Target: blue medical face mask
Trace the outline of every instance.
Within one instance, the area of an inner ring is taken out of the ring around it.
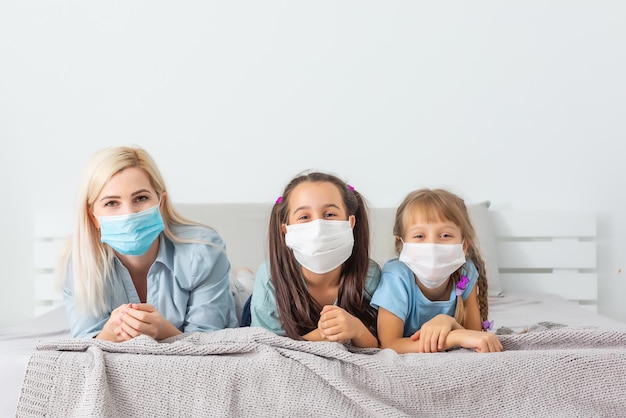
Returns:
[[[164,229],[163,221],[159,209],[159,204],[153,207],[140,212],[122,215],[97,217],[100,224],[101,231],[101,242],[108,244],[117,252],[124,255],[139,256],[146,253],[154,241]]]

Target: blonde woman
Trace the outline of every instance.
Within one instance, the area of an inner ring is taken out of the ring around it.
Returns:
[[[77,216],[73,234],[60,260],[61,279],[72,335],[76,337],[89,337],[118,342],[144,335],[160,340],[185,332],[214,330],[237,326],[234,301],[229,289],[230,266],[222,239],[215,230],[188,220],[178,214],[169,200],[162,176],[150,155],[142,148],[114,147],[97,151],[86,167],[79,190],[77,202]]]

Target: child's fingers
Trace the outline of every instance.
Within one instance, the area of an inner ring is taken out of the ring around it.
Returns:
[[[349,338],[346,332],[345,332],[340,328],[342,327],[332,327],[332,328],[325,330],[325,338],[330,341],[335,342],[337,342],[345,340]]]
[[[319,328],[324,334],[327,339],[334,341],[342,340],[347,338],[346,336],[349,332],[348,326],[346,322],[341,320],[341,318],[332,318],[334,319],[324,321],[320,321]]]
[[[323,315],[331,311],[335,310],[340,309],[338,306],[332,305],[325,305],[322,310],[320,314],[321,315]]]
[[[437,352],[438,337],[439,333],[435,333],[430,330],[426,330],[422,329],[420,338],[422,350],[421,352],[429,353],[433,352]]]
[[[329,330],[335,327],[340,326],[341,322],[337,317],[326,317],[322,319],[321,319],[319,323],[319,327],[322,328],[328,334]]]
[[[443,331],[442,329],[439,335],[437,348],[439,352],[440,351],[444,349],[443,348],[445,344],[445,342],[449,333],[449,330],[444,329]]]
[[[439,334],[434,332],[430,339],[430,352],[433,353],[438,352]]]
[[[344,310],[340,308],[336,307],[326,310],[322,310],[320,317],[321,322],[322,321],[326,321],[330,320],[335,319],[341,320],[341,318],[346,318],[351,315],[349,314]]]
[[[490,347],[490,351],[493,352],[500,352],[504,350],[500,341],[496,339]]]

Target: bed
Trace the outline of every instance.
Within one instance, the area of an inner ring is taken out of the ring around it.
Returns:
[[[38,317],[0,332],[1,401],[0,416],[271,416],[586,416],[624,416],[626,406],[626,324],[597,314],[596,233],[595,214],[586,212],[537,212],[490,210],[488,201],[467,206],[476,229],[489,276],[490,316],[505,348],[505,352],[481,355],[462,348],[434,354],[397,354],[389,350],[361,349],[335,343],[313,343],[291,340],[254,327],[181,335],[159,343],[144,336],[122,344],[69,338],[68,323],[57,291],[49,283],[54,274],[56,252],[67,231],[67,220],[61,222],[62,214],[37,214],[35,272]],[[266,224],[271,206],[260,204],[189,204],[178,206],[185,215],[215,227],[224,237],[232,267],[232,290],[239,308],[250,290],[249,274],[265,257]],[[393,208],[371,209],[373,256],[380,264],[393,255],[392,222]]]

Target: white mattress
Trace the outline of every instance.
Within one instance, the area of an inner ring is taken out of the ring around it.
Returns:
[[[489,297],[489,318],[494,321],[494,331],[501,327],[510,328],[514,331],[521,331],[541,322],[550,322],[573,326],[594,326],[605,329],[620,330],[626,330],[626,323],[621,322],[592,312],[573,302],[556,295],[528,293],[508,293],[501,297]]]
[[[39,341],[69,337],[69,327],[64,308],[60,307],[48,313],[20,325],[0,330],[0,394],[0,417],[14,416],[24,374],[30,357]],[[594,326],[606,329],[626,330],[626,324],[591,312],[574,303],[554,295],[519,293],[489,299],[490,319],[494,320],[494,330],[503,327],[510,328],[514,331],[521,331],[539,322],[552,322],[567,325],[577,325]]]
[[[15,411],[19,397],[22,382],[30,356],[35,351],[35,347],[38,341],[69,337],[69,326],[65,311],[62,306],[47,313],[19,325],[0,330],[0,370],[2,370],[0,377],[0,417],[6,417],[15,416]]]

